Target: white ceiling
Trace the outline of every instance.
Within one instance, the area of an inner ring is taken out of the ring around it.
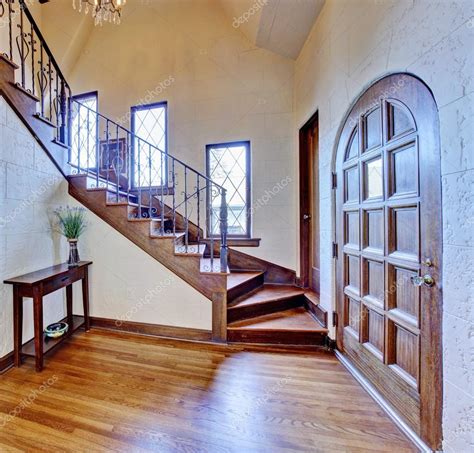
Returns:
[[[297,58],[326,0],[219,0],[226,14],[241,31],[254,45],[274,52],[285,57],[293,59]],[[237,17],[245,20],[235,21]]]

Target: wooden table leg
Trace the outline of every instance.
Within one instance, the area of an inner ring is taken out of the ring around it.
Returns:
[[[73,288],[72,284],[67,286],[66,287],[66,292],[67,314],[67,320],[69,328],[68,333],[68,335],[71,335],[73,331]]]
[[[43,303],[42,292],[39,288],[35,287],[33,291],[34,318],[35,351],[36,371],[42,371],[43,367]]]
[[[17,285],[14,285],[13,290],[13,305],[14,327],[14,363],[17,368],[21,365],[22,338],[23,316],[23,299],[20,295],[19,289]]]
[[[88,273],[88,269],[86,266],[84,272],[84,277],[82,280],[83,305],[84,318],[85,324],[85,330],[88,331],[90,330],[89,311],[89,292]]]

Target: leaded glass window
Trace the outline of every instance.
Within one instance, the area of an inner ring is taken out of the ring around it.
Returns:
[[[147,187],[151,186],[156,187],[166,185],[166,160],[165,156],[167,152],[167,102],[136,106],[132,107],[132,131],[138,138],[133,141],[133,182],[135,187]]]
[[[226,189],[226,198],[228,209],[228,236],[237,237],[250,237],[250,142],[235,142],[226,144],[210,145],[207,146],[207,175],[212,181]],[[220,196],[211,196],[212,215],[208,216],[213,218],[207,220],[212,235],[219,235],[219,225],[221,200]]]
[[[96,168],[97,136],[97,130],[98,126],[97,119],[97,113],[98,96],[97,92],[75,95],[73,99],[78,102],[72,111],[71,124],[71,136],[70,165],[83,169]]]

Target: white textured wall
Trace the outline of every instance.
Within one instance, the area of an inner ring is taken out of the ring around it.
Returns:
[[[474,3],[470,0],[447,1],[407,0],[328,0],[296,64],[295,77],[296,126],[300,128],[315,111],[319,110],[320,125],[321,257],[321,302],[328,309],[332,309],[335,300],[334,285],[335,277],[331,253],[331,243],[334,231],[333,210],[330,186],[330,175],[337,130],[350,106],[360,93],[376,79],[390,72],[407,71],[415,74],[425,81],[432,90],[439,108],[441,125],[444,242],[443,246],[444,332],[444,444],[446,451],[461,453],[473,450],[474,402],[473,344],[474,334],[474,198],[473,103],[474,81]]]
[[[58,207],[77,204],[68,194],[66,181],[2,97],[0,97],[0,358],[13,349],[12,286],[1,284],[5,279],[63,262],[67,259],[68,243],[51,229],[52,212]],[[93,260],[90,278],[91,299],[90,306],[92,316],[211,330],[211,302],[204,297],[93,214],[88,212],[88,230],[79,242],[80,258]],[[44,303],[44,326],[65,316],[64,290],[46,296]],[[31,299],[25,305],[24,328],[24,341],[30,339],[33,335]],[[82,313],[80,284],[75,284],[75,313]]]
[[[232,26],[232,18],[226,16],[215,0],[180,0],[176,1],[129,2],[124,10],[126,14],[120,26],[106,25],[94,28],[71,74],[70,81],[75,93],[99,90],[99,110],[113,119],[124,119],[128,128],[128,114],[132,105],[168,100],[169,112],[169,152],[205,173],[205,145],[245,139],[251,141],[252,179],[253,202],[262,206],[255,210],[253,221],[253,236],[262,238],[261,247],[243,250],[292,269],[297,267],[296,233],[297,229],[297,160],[292,141],[293,121],[293,80],[294,62],[254,46],[239,29]],[[288,177],[292,182],[267,202],[267,191]],[[163,90],[159,84],[170,79],[175,80]],[[242,1],[242,13],[248,9],[247,3]],[[51,2],[51,11],[61,6]],[[268,227],[268,218],[272,220],[271,228]]]

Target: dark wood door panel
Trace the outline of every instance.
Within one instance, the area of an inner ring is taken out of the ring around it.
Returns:
[[[433,448],[440,447],[441,431],[442,371],[441,362],[441,290],[439,285],[441,264],[441,212],[438,115],[436,105],[429,90],[421,81],[407,74],[396,74],[378,81],[361,96],[348,115],[339,137],[336,167],[337,175],[337,210],[336,219],[339,248],[337,274],[338,309],[337,347],[347,354],[420,436]],[[429,274],[434,278],[435,285],[415,286],[420,277]]]

